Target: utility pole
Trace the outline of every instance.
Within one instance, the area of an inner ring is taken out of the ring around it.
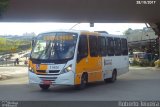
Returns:
[[[77,23],[73,25],[69,30],[71,30],[76,26],[81,23]]]

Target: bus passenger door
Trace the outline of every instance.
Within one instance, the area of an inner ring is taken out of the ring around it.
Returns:
[[[81,77],[83,73],[84,72],[88,72],[88,65],[89,67],[88,62],[88,39],[86,35],[80,35],[79,40],[79,42],[77,52],[77,58],[76,69],[75,80],[75,84],[80,84],[81,82]]]
[[[93,35],[89,35],[89,51],[88,64],[89,62],[88,71],[89,71],[88,76],[88,81],[97,81],[102,80],[102,57],[99,57],[98,52],[98,37],[94,35],[92,36]]]

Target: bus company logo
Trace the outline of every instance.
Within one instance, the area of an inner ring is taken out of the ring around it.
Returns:
[[[36,64],[36,69],[39,69],[40,68],[40,64]]]
[[[104,60],[104,65],[112,65],[112,60]]]

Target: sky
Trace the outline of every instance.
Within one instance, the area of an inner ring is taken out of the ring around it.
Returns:
[[[90,27],[90,24],[88,23],[56,23],[22,23],[14,22],[10,23],[4,22],[2,23],[1,21],[0,26],[0,35],[23,35],[25,33],[29,33],[34,32],[36,35],[43,32],[56,30],[63,29],[68,29],[66,30],[73,28],[71,29],[80,30],[97,31],[106,31],[110,34],[113,34],[122,35],[124,31],[130,28],[134,30],[135,29],[144,29],[142,28],[147,26],[143,23],[94,23],[94,27]],[[77,26],[74,26],[75,25]]]

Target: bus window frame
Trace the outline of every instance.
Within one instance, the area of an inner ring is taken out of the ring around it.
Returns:
[[[122,53],[121,50],[122,52],[121,47],[122,47],[121,44],[121,38],[114,38],[114,50],[115,56],[121,56]],[[119,44],[120,42],[120,46]],[[119,43],[118,44],[118,42],[119,42]]]
[[[84,58],[88,56],[88,39],[87,35],[80,35],[78,44],[77,55],[77,62],[78,62]],[[82,51],[83,49],[83,52],[78,49],[80,49],[80,45],[83,45],[81,49]],[[84,38],[86,38],[86,42],[84,42]],[[81,42],[81,40],[82,40],[82,41]],[[86,43],[86,44],[85,45],[85,43]],[[85,52],[86,52],[86,53],[85,54]]]
[[[90,56],[93,57],[98,57],[98,37],[94,35],[89,35],[89,46]],[[95,46],[91,46],[94,44],[92,43],[96,43]],[[96,37],[96,42],[95,40],[91,40],[91,39],[95,39]],[[94,55],[93,53],[94,51]]]
[[[127,39],[123,38],[121,38],[121,53],[123,56],[128,55],[128,46]],[[124,42],[122,41],[125,41],[125,45],[123,44]],[[125,48],[122,47],[126,46],[125,47]]]
[[[109,56],[114,56],[115,52],[114,47],[114,38],[112,37],[107,37],[108,42],[107,47],[108,51],[107,49],[108,55]],[[111,42],[113,42],[113,46],[111,46]]]
[[[98,55],[101,56],[106,56],[107,52],[106,54],[106,38],[103,36],[98,36]],[[105,43],[103,44],[102,45],[102,41],[103,39]]]

